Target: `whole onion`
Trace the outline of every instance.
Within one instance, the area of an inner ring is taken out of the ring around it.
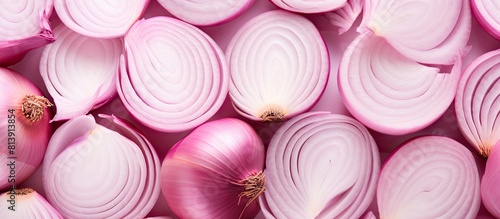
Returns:
[[[238,119],[226,118],[205,123],[194,130],[170,149],[163,162],[161,172],[161,185],[163,194],[171,210],[180,218],[254,218],[259,211],[257,200],[258,196],[264,191],[266,183],[263,174],[265,150],[262,142],[257,134],[249,125]]]
[[[465,137],[469,142],[482,156],[487,157],[492,149],[500,139],[500,122],[496,119],[500,111],[500,91],[497,89],[500,85],[499,78],[500,80],[500,50],[495,50],[482,55],[471,62],[462,75],[459,84],[455,100],[455,109],[457,117],[457,121],[460,129]]]
[[[471,152],[461,144],[450,138],[438,136],[428,136],[416,138],[402,145],[390,155],[383,167],[380,176],[377,189],[377,201],[379,208],[380,218],[388,219],[397,218],[473,218],[477,215],[480,205],[480,181],[477,167]]]
[[[329,53],[321,35],[311,21],[299,15],[279,10],[274,10],[263,13],[251,19],[238,30],[231,40],[226,51],[231,74],[229,93],[236,111],[246,118],[259,121],[270,122],[285,120],[308,110],[316,103],[326,87],[330,69]]]
[[[496,146],[498,147],[493,147],[489,157],[486,163],[485,172],[482,178],[481,183],[481,192],[482,202],[486,208],[491,214],[497,218],[500,218],[500,191],[497,186],[500,185],[500,146]]]
[[[374,198],[376,185],[380,168],[380,158],[376,143],[366,128],[357,121],[349,117],[325,112],[314,112],[301,114],[283,124],[272,138],[266,156],[266,190],[261,198],[262,204],[262,210],[266,218],[360,218],[369,206]]]
[[[57,210],[53,208],[49,202],[45,198],[39,194],[34,190],[30,188],[23,188],[19,189],[11,190],[0,195],[0,215],[4,218],[12,218],[35,219],[45,218],[56,219],[63,219],[63,217],[59,214]]]
[[[483,28],[485,30],[491,35],[496,38],[500,40],[500,13],[498,13],[500,10],[500,4],[495,0],[471,0],[471,7],[473,12],[479,23]]]
[[[151,144],[138,132],[124,121],[113,116],[99,115],[108,120],[108,124],[113,125],[112,129],[106,127],[96,123],[92,115],[75,117],[65,123],[56,130],[51,139],[44,159],[42,177],[42,182],[48,199],[57,210],[66,218],[144,218],[154,206],[160,193],[159,179],[160,167],[160,161]]]
[[[210,118],[218,111],[227,95],[229,76],[224,55],[216,43],[206,34],[197,28],[191,25],[173,18],[165,17],[156,17],[138,21],[130,30],[125,37],[125,52],[121,58],[120,71],[117,90],[121,100],[128,111],[143,124],[155,130],[166,132],[179,132],[189,130],[201,124]]]
[[[42,93],[37,86],[24,76],[12,70],[5,68],[0,68],[0,145],[0,164],[0,190],[3,191],[9,187],[13,188],[24,181],[34,173],[41,163],[51,134],[52,134],[52,128],[49,122],[52,112],[47,108],[52,106],[48,99],[44,97]]]

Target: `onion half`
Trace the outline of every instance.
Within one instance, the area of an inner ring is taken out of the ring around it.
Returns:
[[[480,205],[480,181],[477,167],[471,152],[461,144],[452,139],[439,136],[426,136],[409,141],[393,152],[384,165],[381,172],[377,189],[377,201],[379,208],[380,218],[388,219],[397,218],[473,218],[477,215]]]
[[[474,14],[479,23],[483,28],[486,31],[491,35],[500,41],[500,4],[495,0],[471,0],[471,7]]]
[[[34,219],[46,218],[55,219],[64,219],[47,201],[44,197],[39,194],[34,190],[30,188],[23,188],[6,192],[0,195],[0,215],[4,218],[11,218]]]
[[[64,24],[74,31],[83,35],[100,38],[113,38],[125,35],[128,30],[139,18],[145,10],[150,0],[127,0],[113,1],[91,0],[80,1],[70,0],[54,0],[54,7],[58,16]]]
[[[303,13],[319,13],[331,11],[342,7],[346,4],[347,0],[313,0],[315,1],[307,0],[271,0],[272,3],[281,8],[289,11]]]
[[[121,57],[120,72],[118,79],[118,93],[126,109],[143,124],[155,130],[166,132],[179,132],[191,129],[206,121],[216,113],[221,106],[228,92],[229,75],[224,55],[216,43],[205,33],[193,26],[173,18],[165,17],[156,17],[136,22],[125,37],[125,54]]]
[[[481,193],[482,201],[487,210],[496,218],[500,218],[500,190],[497,188],[500,184],[500,146],[493,148],[487,161],[486,164],[485,172],[482,178],[481,185]]]
[[[461,71],[461,61],[459,57],[451,71],[421,64],[402,55],[389,45],[385,39],[378,37],[371,31],[364,31],[348,46],[341,61],[338,76],[338,86],[343,101],[350,113],[365,125],[375,130],[386,134],[399,135],[410,133],[423,129],[439,118],[446,110],[453,101]]]
[[[229,91],[234,106],[237,112],[249,119],[267,122],[279,121],[290,118],[308,110],[315,104],[325,89],[328,80],[330,67],[328,50],[318,30],[310,21],[299,15],[279,10],[264,12],[253,18],[241,27],[231,40],[226,51],[231,73],[231,80]]]
[[[380,168],[380,159],[376,143],[366,128],[354,119],[343,115],[337,115],[324,112],[303,113],[284,123],[272,138],[266,156],[266,190],[261,198],[262,204],[262,210],[266,218],[360,218],[369,206],[374,198],[376,185]]]
[[[173,15],[178,18],[194,25],[203,26],[218,25],[232,20],[248,9],[256,0],[211,0],[213,1],[199,0],[190,1],[182,0],[158,0],[159,3],[168,11]]]
[[[475,59],[465,70],[460,80],[455,100],[455,109],[457,117],[457,121],[460,129],[467,140],[482,156],[487,157],[492,149],[500,139],[500,124],[497,119],[500,112],[500,88],[500,50],[495,50],[482,55]]]
[[[88,37],[74,32],[62,24],[54,30],[57,41],[45,48],[42,54],[40,62],[40,73],[49,92],[54,100],[57,110],[56,114],[52,121],[66,120],[76,116],[87,114],[90,110],[95,109],[103,105],[116,94],[116,80],[118,72],[119,62],[119,58],[122,52],[122,41],[119,39],[101,39]]]
[[[48,199],[59,212],[66,218],[144,218],[154,206],[160,193],[159,179],[160,167],[160,161],[151,144],[139,133],[125,122],[113,116],[100,115],[104,118],[108,119],[113,126],[113,130],[96,123],[93,117],[89,115],[76,117],[68,121],[56,130],[49,143],[43,164],[42,181]]]
[[[0,152],[0,168],[0,191],[5,191],[6,188],[18,185],[30,177],[41,164],[48,143],[53,130],[49,122],[52,112],[48,107],[53,106],[35,84],[24,76],[12,70],[4,68],[0,68],[0,145],[1,143]]]
[[[52,43],[55,39],[51,31],[48,20],[51,14],[53,5],[52,0],[22,0],[18,1],[0,1],[0,66],[12,65],[18,62],[24,57],[26,53],[33,49]]]
[[[339,27],[339,35],[344,33],[349,30],[361,12],[363,7],[364,3],[365,0],[349,0],[346,5],[332,12],[325,13],[324,16],[334,25]]]
[[[161,185],[163,194],[171,210],[180,218],[254,218],[260,210],[257,201],[258,196],[264,191],[266,185],[263,173],[265,154],[265,148],[257,133],[246,123],[238,119],[226,118],[205,123],[194,130],[170,149],[163,162],[161,173]]]

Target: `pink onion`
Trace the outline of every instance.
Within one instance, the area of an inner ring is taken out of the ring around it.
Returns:
[[[448,108],[454,98],[461,71],[461,62],[459,58],[451,70],[443,69],[422,64],[403,56],[387,43],[385,39],[376,36],[370,31],[363,31],[346,49],[339,68],[338,85],[342,100],[351,114],[365,125],[379,132],[395,135],[400,135],[414,132],[426,127],[438,119]]]
[[[34,219],[46,218],[55,219],[62,219],[63,217],[48,203],[44,197],[39,194],[34,190],[30,188],[23,188],[21,189],[11,190],[0,195],[0,215],[4,218],[11,218]]]
[[[80,1],[70,0],[54,0],[54,7],[58,16],[64,24],[74,31],[86,36],[102,38],[113,38],[123,36],[128,30],[139,18],[145,10],[150,0],[129,0],[113,1],[91,0]]]
[[[485,30],[491,35],[496,38],[500,40],[500,4],[495,0],[471,0],[471,7],[473,12],[479,23],[483,28]]]
[[[56,130],[51,139],[44,159],[42,177],[42,182],[48,199],[59,212],[66,218],[144,218],[154,206],[160,193],[159,179],[160,167],[160,161],[152,146],[143,136],[125,122],[113,116],[100,115],[109,121],[108,124],[114,125],[112,130],[96,123],[93,117],[89,115],[76,117],[68,121]]]
[[[481,185],[481,195],[483,204],[490,213],[497,218],[500,218],[500,190],[497,188],[500,184],[500,146],[493,148],[487,161],[486,164],[485,172],[482,178]]]
[[[53,5],[52,0],[19,0],[17,1],[1,1],[0,6],[0,66],[5,66],[14,64],[18,62],[31,50],[51,43],[55,40],[50,28],[48,20],[51,14]]]
[[[119,58],[122,52],[122,43],[120,39],[101,39],[88,37],[74,32],[63,25],[59,25],[54,31],[57,41],[44,49],[40,62],[40,72],[42,77],[49,92],[53,98],[58,111],[52,121],[66,120],[76,116],[87,114],[91,110],[99,107],[104,104],[116,94],[116,80],[118,72],[119,62]]]
[[[395,218],[473,218],[477,215],[480,205],[480,181],[477,167],[471,152],[461,144],[450,138],[438,136],[426,136],[409,141],[393,152],[384,165],[381,172],[377,189],[377,201],[379,208],[380,218],[388,219]]]
[[[339,27],[339,34],[342,34],[349,30],[361,12],[365,0],[349,0],[346,5],[332,12],[329,12],[324,14],[327,19],[334,25]]]
[[[275,5],[283,9],[294,12],[307,13],[318,13],[332,11],[336,9],[340,8],[346,4],[347,0],[312,0],[314,1],[308,0],[271,0]]]
[[[366,128],[354,119],[343,115],[337,115],[324,112],[315,112],[299,115],[285,123],[276,133],[271,140],[266,156],[266,190],[261,198],[263,212],[266,218],[360,218],[373,200],[380,167],[380,159],[376,143]]]
[[[404,56],[415,61],[428,64],[454,64],[458,56],[462,56],[467,51],[466,47],[469,37],[471,29],[471,16],[469,0],[408,0],[404,1],[396,0],[366,0],[362,24],[360,29],[367,28],[375,33],[376,36],[383,38],[400,53]]]
[[[500,111],[500,101],[498,98],[500,95],[499,88],[500,84],[498,80],[500,77],[500,50],[495,50],[482,55],[474,60],[465,70],[460,80],[455,100],[455,109],[457,116],[457,121],[461,131],[470,144],[484,157],[488,156],[492,148],[500,139],[500,123],[496,119]]]
[[[228,118],[205,123],[194,130],[187,136],[170,149],[163,162],[161,172],[161,185],[163,194],[170,208],[178,217],[186,219],[193,218],[254,218],[259,211],[257,197],[265,190],[265,181],[263,173],[265,150],[262,142],[254,130],[241,120]]]
[[[130,30],[125,38],[125,52],[121,59],[120,72],[118,79],[118,93],[126,109],[143,124],[153,129],[166,132],[178,132],[191,129],[206,121],[216,113],[221,106],[228,92],[229,75],[224,55],[216,43],[205,33],[193,26],[173,18],[165,17],[156,17],[138,21]]]
[[[189,1],[183,0],[157,0],[161,5],[173,15],[178,18],[194,25],[205,26],[221,24],[232,20],[248,9],[253,4],[255,0],[214,0],[210,1],[200,0]]]
[[[43,96],[43,94],[37,86],[24,76],[12,70],[4,68],[0,68],[0,145],[0,164],[0,190],[3,191],[9,187],[13,188],[31,176],[40,165],[42,161],[52,130],[49,122],[52,112],[47,108],[53,105]]]
[[[279,10],[274,10],[263,13],[253,18],[243,25],[233,37],[229,44],[226,52],[231,72],[231,81],[229,91],[236,111],[245,117],[254,120],[260,120],[265,122],[278,121],[292,117],[306,111],[312,107],[320,97],[326,86],[328,80],[330,67],[328,50],[318,30],[310,21],[299,15]]]

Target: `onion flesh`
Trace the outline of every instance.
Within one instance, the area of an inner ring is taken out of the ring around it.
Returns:
[[[289,11],[303,13],[319,13],[331,11],[342,7],[346,4],[347,0],[317,0],[313,1],[307,0],[271,0],[272,3],[281,8]]]
[[[360,218],[369,206],[374,198],[376,185],[380,168],[380,158],[376,143],[366,128],[360,123],[350,117],[322,112],[305,113],[295,117],[283,124],[272,138],[266,156],[266,190],[261,198],[262,204],[262,211],[267,218]]]
[[[29,188],[23,188],[6,192],[0,195],[0,215],[4,218],[12,218],[35,219],[43,218],[58,219],[63,219],[63,218],[56,209],[54,209],[51,205],[44,197],[39,194],[34,190]]]
[[[480,183],[478,170],[471,152],[461,144],[450,138],[438,136],[425,136],[409,141],[393,152],[384,165],[381,172],[377,189],[377,201],[379,208],[380,218],[390,219],[395,218],[473,218],[477,215],[480,205]]]
[[[231,79],[229,91],[234,107],[238,113],[247,118],[258,121],[271,122],[285,120],[308,110],[316,103],[326,87],[329,75],[330,67],[328,50],[318,30],[310,21],[299,15],[284,11],[276,10],[263,13],[253,18],[241,27],[231,40],[226,51],[231,74]]]
[[[500,191],[497,186],[500,185],[500,147],[493,147],[490,155],[486,163],[485,173],[482,178],[481,185],[481,192],[482,202],[488,211],[496,218],[500,218]]]
[[[346,5],[332,12],[325,13],[324,15],[330,22],[332,24],[339,27],[339,35],[344,33],[348,31],[351,27],[361,12],[363,7],[364,3],[365,0],[349,0]]]
[[[500,10],[500,5],[497,1],[493,0],[471,0],[471,7],[474,14],[479,23],[483,28],[485,30],[492,36],[499,40],[500,40],[500,13],[498,13]]]

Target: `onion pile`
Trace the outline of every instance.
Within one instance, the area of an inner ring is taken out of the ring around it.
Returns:
[[[248,9],[253,4],[255,0],[214,0],[210,1],[200,0],[191,1],[179,0],[157,0],[161,5],[173,15],[178,18],[194,25],[205,26],[221,24],[232,20]]]
[[[376,143],[366,128],[361,124],[350,117],[322,112],[300,114],[286,123],[276,132],[271,141],[266,156],[266,190],[261,198],[262,204],[262,210],[266,218],[360,218],[371,203],[375,195],[375,190],[380,168],[380,158]]]
[[[25,55],[25,54],[33,49],[52,43],[55,39],[51,31],[48,20],[51,14],[53,6],[52,4],[52,0],[20,0],[16,1],[4,1],[0,2],[0,66],[5,66],[14,64],[20,61]]]
[[[97,124],[91,115],[76,117],[68,121],[56,130],[51,139],[44,159],[42,177],[43,186],[49,201],[65,218],[144,218],[154,206],[160,193],[159,179],[160,167],[160,161],[152,146],[141,134],[118,118],[112,116],[100,115],[114,125],[113,130]]]
[[[338,84],[342,99],[351,114],[367,126],[375,130],[386,134],[399,135],[415,132],[426,127],[439,118],[449,106],[454,98],[461,69],[461,58],[469,50],[466,46],[471,29],[469,3],[465,0],[445,0],[437,2],[433,0],[416,0],[402,1],[390,0],[384,1],[366,0],[363,20],[359,29],[360,35],[351,43],[342,57],[338,78]],[[449,65],[454,65],[451,70]]]
[[[346,5],[332,12],[325,13],[324,15],[330,22],[332,24],[339,27],[339,34],[342,34],[349,30],[361,12],[363,7],[364,1],[365,0],[349,0]]]
[[[496,38],[500,40],[500,4],[495,0],[471,0],[471,7],[474,14],[479,23],[483,28],[485,30],[491,35]]]
[[[54,102],[57,107],[57,112],[52,121],[65,120],[81,115],[85,115],[91,110],[99,107],[104,104],[116,94],[116,80],[118,72],[119,62],[119,58],[122,52],[122,43],[120,39],[100,39],[88,37],[74,32],[65,26],[60,25],[53,31],[58,40],[44,49],[40,62],[40,73],[50,94],[54,100]]]
[[[156,17],[138,21],[130,30],[125,37],[125,52],[121,59],[120,66],[120,73],[118,79],[118,93],[126,109],[143,124],[155,130],[166,132],[179,132],[191,129],[206,121],[216,113],[221,106],[228,92],[229,75],[224,55],[216,43],[207,35],[197,28],[179,20],[167,17]]]
[[[289,11],[303,13],[318,13],[332,11],[342,7],[346,4],[347,0],[313,0],[315,1],[307,0],[271,0],[272,3],[281,8]]]
[[[0,110],[1,114],[0,123],[0,164],[0,190],[4,191],[5,189],[19,184],[31,176],[40,165],[42,161],[50,136],[52,133],[52,128],[49,122],[52,113],[48,107],[53,106],[35,84],[22,75],[12,70],[4,68],[0,68]]]
[[[380,218],[388,219],[397,218],[473,218],[477,215],[480,205],[480,181],[476,163],[471,152],[462,145],[454,140],[446,137],[436,136],[427,136],[414,139],[404,144],[394,151],[384,165],[381,172],[377,189],[377,201],[379,208]]]
[[[499,89],[500,85],[499,78],[500,80],[500,50],[495,50],[482,55],[473,61],[464,72],[460,80],[458,89],[455,100],[455,109],[457,117],[457,121],[461,131],[470,144],[484,157],[488,156],[493,146],[495,146],[500,139],[500,124],[497,118],[500,111]]]
[[[497,218],[500,218],[500,191],[497,186],[500,185],[500,146],[493,148],[487,161],[484,175],[483,175],[481,183],[481,195],[483,203],[486,208],[491,214]]]
[[[249,119],[270,122],[285,120],[308,110],[314,105],[321,95],[325,88],[328,80],[330,66],[328,50],[321,36],[315,26],[307,19],[299,15],[283,11],[276,10],[263,13],[253,18],[241,27],[231,40],[226,51],[231,73],[231,80],[229,91],[234,106],[237,112]]]
[[[82,1],[66,0],[54,0],[54,7],[60,20],[72,30],[86,36],[102,38],[113,38],[125,35],[129,29],[139,18],[143,13],[149,2],[149,0],[129,0],[113,1],[91,0]]]
[[[161,173],[161,185],[163,194],[170,208],[178,217],[187,219],[192,218],[254,218],[259,211],[257,200],[258,196],[264,191],[266,183],[263,175],[265,148],[260,138],[249,125],[238,119],[227,118],[208,122],[195,129],[187,136],[171,148],[163,161]]]
[[[41,218],[60,219],[64,218],[48,203],[46,199],[39,194],[34,190],[30,188],[23,188],[21,189],[11,190],[0,195],[0,215],[4,218],[12,218],[35,219]]]

